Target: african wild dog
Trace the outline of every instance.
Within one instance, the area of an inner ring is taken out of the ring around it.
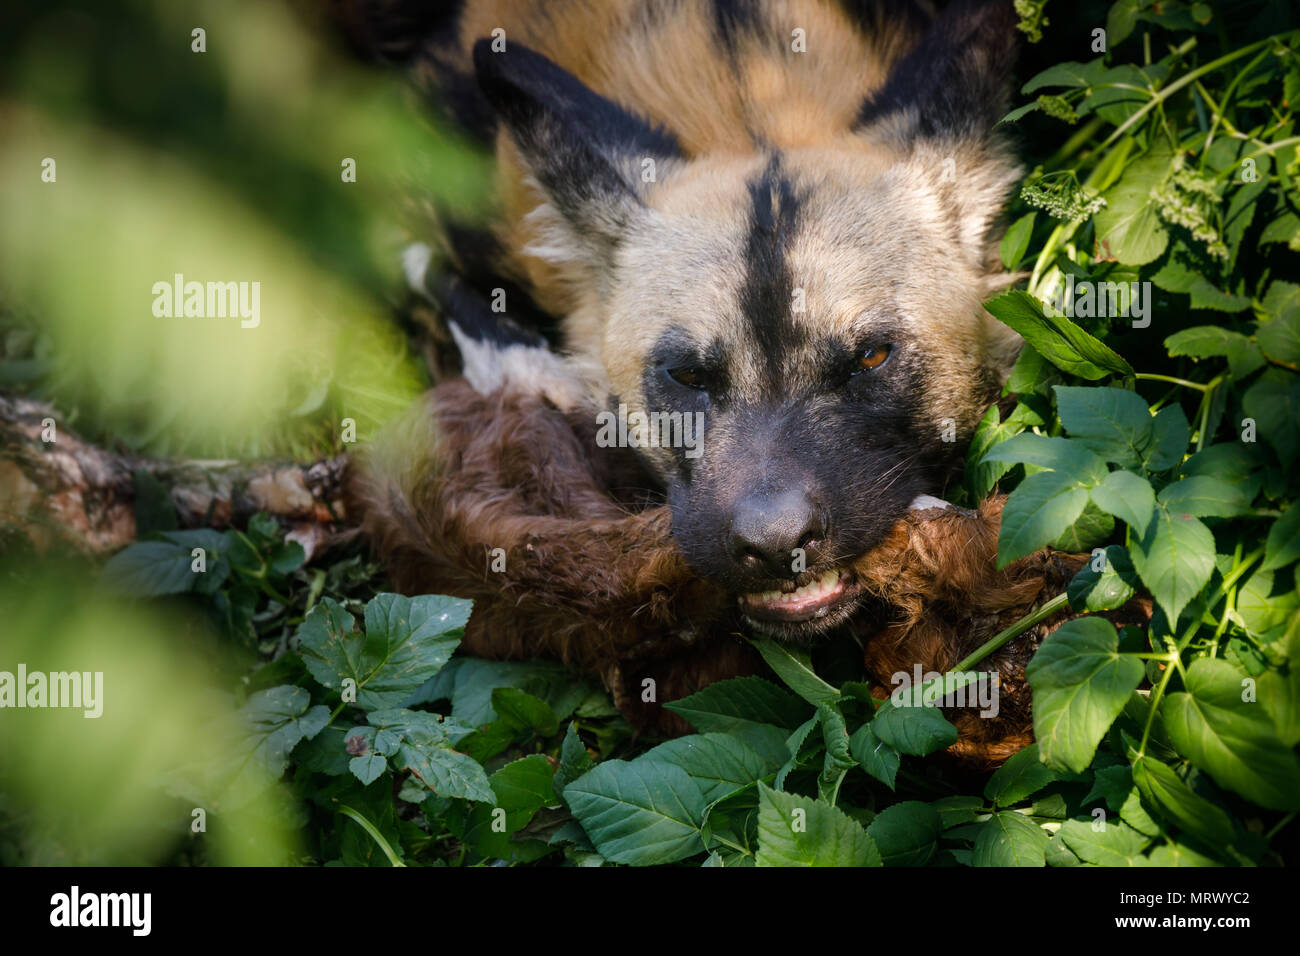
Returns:
[[[389,59],[405,60],[460,122],[495,144],[500,204],[490,231],[449,226],[436,264],[417,246],[406,263],[413,285],[439,302],[465,378],[434,395],[395,444],[364,457],[352,481],[356,514],[404,589],[438,590],[476,598],[466,648],[492,657],[550,653],[602,674],[612,688],[652,657],[702,681],[744,671],[746,647],[716,642],[714,664],[704,665],[700,634],[748,629],[803,643],[872,617],[878,629],[884,577],[863,556],[889,552],[908,565],[905,522],[910,504],[941,493],[1016,356],[1020,339],[982,310],[981,301],[1008,282],[996,256],[997,219],[1018,167],[994,131],[1014,50],[1015,18],[1010,2],[952,2],[938,10],[906,0],[469,0],[438,11],[417,3],[375,0],[352,18],[353,35]],[[903,655],[939,669],[959,659],[961,635],[938,619],[920,629],[926,599],[983,607],[1001,586],[987,557],[998,512],[978,518],[981,546],[961,552],[975,525],[947,524],[930,545],[887,642],[866,642],[869,672]],[[591,442],[598,418],[622,408],[647,416],[704,416],[700,449],[652,445],[621,455]],[[493,578],[487,557],[492,548],[509,554],[510,572]],[[985,624],[1045,586],[1039,574]],[[964,583],[941,596],[945,559]],[[652,634],[665,633],[696,657],[678,657]],[[506,314],[488,307],[505,290]],[[1024,708],[1013,731],[1023,744]]]
[[[994,225],[1018,168],[994,133],[1014,46],[1014,14],[1010,2],[954,2],[933,16],[924,4],[893,0],[551,0],[469,0],[403,49],[463,122],[495,139],[501,206],[492,236],[452,233],[451,263],[472,285],[509,287],[508,310],[523,319],[540,312],[557,320],[561,360],[524,337],[512,344],[487,323],[451,323],[470,382],[487,390],[536,361],[539,381],[563,366],[582,386],[565,390],[560,403],[592,415],[624,405],[641,413],[704,413],[703,454],[670,447],[641,448],[641,460],[671,505],[674,537],[692,568],[733,594],[753,628],[804,641],[844,623],[859,605],[862,588],[846,565],[880,541],[918,495],[939,493],[1016,354],[1018,339],[981,309],[982,299],[1006,281],[997,262]]]

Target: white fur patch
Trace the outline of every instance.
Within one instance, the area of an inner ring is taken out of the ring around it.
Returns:
[[[461,356],[464,377],[479,394],[489,394],[508,386],[524,392],[543,395],[563,411],[569,411],[581,403],[583,392],[580,380],[573,367],[547,348],[516,344],[504,346],[471,338],[452,319],[448,325]]]
[[[407,246],[402,253],[402,265],[409,287],[419,294],[428,297],[424,281],[433,253],[432,248],[424,243],[416,242]]]
[[[933,496],[923,494],[916,497],[909,505],[909,510],[948,509],[954,508],[953,505],[945,500],[937,498]]]

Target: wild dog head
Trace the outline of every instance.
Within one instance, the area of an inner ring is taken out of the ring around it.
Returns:
[[[1013,359],[1019,341],[981,309],[981,301],[1001,283],[991,231],[1017,169],[990,132],[1003,107],[1003,79],[1015,34],[1009,3],[952,5],[842,127],[748,150],[687,155],[674,135],[597,93],[546,58],[517,43],[498,53],[484,40],[474,49],[479,85],[503,122],[504,145],[538,194],[530,253],[557,269],[572,293],[566,345],[595,381],[600,407],[705,416],[702,455],[680,447],[643,447],[643,456],[668,490],[676,538],[693,567],[737,593],[741,609],[759,629],[790,639],[807,639],[848,619],[860,597],[846,564],[876,544],[919,494],[939,492]]]

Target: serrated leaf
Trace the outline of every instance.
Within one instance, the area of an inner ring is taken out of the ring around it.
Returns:
[[[971,865],[978,867],[1045,867],[1045,853],[1049,838],[1043,829],[1020,814],[1013,812],[997,812],[980,825],[972,851]]]
[[[1249,512],[1250,504],[1237,485],[1211,476],[1193,476],[1170,484],[1161,491],[1158,501],[1174,514],[1186,514],[1198,517],[1233,517]]]
[[[1261,571],[1269,571],[1284,567],[1300,558],[1300,505],[1292,504],[1272,525],[1269,531],[1266,546],[1265,559],[1261,567]]]
[[[357,633],[354,618],[333,600],[325,597],[307,616],[298,631],[302,659],[313,676],[328,689],[340,690],[346,678],[355,681],[358,705],[366,709],[397,707],[444,666],[460,640],[471,602],[439,596],[406,597],[394,594],[379,594],[365,606],[366,633]]]
[[[1139,538],[1135,537],[1131,551],[1133,563],[1144,583],[1171,622],[1175,622],[1185,606],[1208,582],[1214,570],[1215,545],[1213,535],[1206,526],[1194,517],[1183,517],[1158,503],[1145,533]]]
[[[1234,791],[1262,806],[1277,810],[1300,810],[1300,766],[1294,752],[1281,741],[1267,711],[1257,703],[1242,701],[1244,674],[1225,661],[1200,657],[1187,668],[1186,691],[1167,695],[1159,707],[1169,737],[1178,750],[1222,787]]]
[[[1167,147],[1157,146],[1147,155],[1129,164],[1119,181],[1102,195],[1107,205],[1094,216],[1098,247],[1102,257],[1113,258],[1126,265],[1139,266],[1155,261],[1168,247],[1169,233],[1157,213],[1157,206],[1151,199],[1151,192],[1162,185],[1173,172],[1172,157]]]
[[[1160,815],[1186,833],[1200,840],[1208,847],[1227,848],[1234,840],[1232,823],[1224,810],[1199,796],[1169,767],[1149,756],[1136,757],[1133,763],[1133,780],[1145,802]]]
[[[758,849],[756,861],[758,866],[842,866],[847,867],[882,866],[882,859],[874,841],[860,825],[841,811],[828,803],[778,791],[759,784]]]
[[[1065,532],[1080,516],[1089,500],[1089,492],[1077,476],[1063,471],[1037,472],[1027,477],[1011,494],[1004,505],[996,566],[1001,569],[1014,560],[1024,557],[1045,546]]]
[[[1089,766],[1102,737],[1122,711],[1130,693],[1139,685],[1145,673],[1140,659],[1119,654],[1115,627],[1103,618],[1083,617],[1065,622],[1047,638],[1025,669],[1033,694],[1034,729],[1042,759],[1049,767],[1081,773]]]
[[[808,706],[795,695],[773,683],[758,676],[746,676],[716,682],[687,697],[665,704],[665,708],[677,714],[701,731],[729,732],[753,724],[768,724],[787,729],[794,728],[808,718]]]
[[[959,736],[955,727],[946,719],[938,708],[925,706],[883,706],[869,725],[878,739],[902,753],[923,756],[950,746],[956,742]]]
[[[652,865],[673,862],[705,851],[700,825],[707,804],[699,787],[682,768],[655,761],[605,761],[564,788],[564,799],[602,856],[611,861],[632,865]]]
[[[1149,844],[1149,839],[1120,821],[1105,822],[1104,829],[1094,830],[1092,821],[1068,820],[1062,824],[1059,832],[1066,845],[1083,861],[1100,866],[1145,866],[1149,862],[1142,856],[1142,852]]]
[[[1141,464],[1154,435],[1153,422],[1145,401],[1134,392],[1118,388],[1074,387],[1054,386],[1060,419],[1071,440],[1080,442],[1105,460],[1130,468]]]
[[[995,445],[983,456],[983,462],[1025,463],[1054,470],[1069,472],[1085,483],[1095,483],[1104,479],[1107,474],[1107,469],[1103,460],[1082,444],[1064,438],[1044,436],[1029,432],[1023,432]]]
[[[1119,470],[1111,473],[1098,485],[1090,490],[1091,499],[1097,506],[1123,520],[1140,536],[1145,533],[1155,510],[1156,496],[1148,480],[1131,472]]]
[[[1022,290],[1011,290],[986,302],[984,308],[1005,324],[1021,334],[1030,345],[1045,358],[1064,371],[1087,380],[1097,380],[1112,374],[1130,376],[1135,373],[1129,363],[1107,346],[1064,316],[1045,314],[1039,302]]]
[[[1014,270],[1019,264],[1024,255],[1031,237],[1036,217],[1036,212],[1031,212],[1019,218],[1008,228],[1003,237],[1000,247],[1000,253],[1004,266],[1010,270]]]
[[[878,813],[867,827],[867,833],[874,840],[884,866],[924,866],[932,860],[938,848],[937,844],[943,828],[939,813],[928,804],[916,801],[905,801],[893,805]]]
[[[1101,561],[1102,571],[1093,570],[1098,556],[1092,557],[1076,574],[1067,587],[1067,595],[1071,608],[1077,612],[1110,610],[1120,607],[1132,597],[1140,583],[1126,551],[1122,546],[1114,545],[1105,548]]]
[[[893,790],[895,786],[896,777],[900,764],[900,758],[898,750],[878,739],[871,728],[871,724],[867,723],[854,732],[850,739],[850,751],[859,764],[867,773]]]
[[[784,760],[762,755],[737,737],[723,733],[708,733],[680,737],[658,745],[636,759],[669,763],[685,771],[697,784],[706,804],[711,804],[747,787],[777,771]]]
[[[990,778],[984,789],[984,796],[1000,808],[1010,806],[1039,791],[1044,787],[1065,777],[1062,773],[1047,766],[1041,761],[1038,744],[1031,744],[1010,757]]]
[[[1152,472],[1161,472],[1173,467],[1181,462],[1188,446],[1191,435],[1190,425],[1180,405],[1168,405],[1159,411],[1152,421],[1153,437],[1143,456],[1142,466]]]

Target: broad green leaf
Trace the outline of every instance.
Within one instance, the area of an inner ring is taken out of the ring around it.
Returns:
[[[1300,558],[1300,505],[1293,503],[1271,526],[1267,540],[1265,558],[1260,570],[1269,571],[1284,567]]]
[[[1146,586],[1171,622],[1175,621],[1189,601],[1200,592],[1209,580],[1214,570],[1215,545],[1213,535],[1206,526],[1194,517],[1183,517],[1182,513],[1173,513],[1161,503],[1156,507],[1151,522],[1142,536],[1134,539],[1131,554],[1134,565]]]
[[[1045,546],[1063,534],[1080,516],[1089,499],[1089,492],[1076,475],[1066,472],[1051,471],[1035,473],[1029,476],[1014,490],[1005,503],[999,540],[997,567],[1000,568]]]
[[[518,733],[527,733],[545,737],[553,736],[558,730],[559,723],[558,718],[546,702],[515,687],[502,687],[492,690],[492,705],[498,719]]]
[[[700,825],[706,805],[700,786],[681,768],[657,761],[606,761],[571,783],[564,789],[564,798],[601,855],[610,861],[632,865],[651,865],[673,862],[705,851]]]
[[[1242,403],[1247,416],[1255,422],[1258,439],[1268,443],[1277,453],[1281,462],[1294,462],[1300,454],[1300,376],[1277,369],[1269,369],[1243,394]]]
[[[185,593],[197,588],[210,594],[228,577],[229,565],[222,559],[229,546],[224,534],[207,529],[165,533],[162,541],[142,541],[133,543],[113,556],[104,566],[101,581],[106,588],[131,597],[153,597],[168,594]],[[204,572],[196,572],[193,568],[195,560],[192,554],[194,548],[204,548]]]
[[[1294,369],[1300,364],[1300,306],[1293,305],[1283,314],[1259,325],[1256,337],[1259,346],[1268,359]]]
[[[559,765],[555,771],[553,786],[557,793],[561,793],[568,784],[590,770],[594,764],[592,759],[578,733],[576,723],[570,722],[561,746]]]
[[[302,657],[310,672],[321,684],[333,690],[341,690],[344,680],[354,680],[359,706],[369,709],[399,706],[444,665],[459,642],[471,607],[469,601],[438,596],[406,597],[394,594],[379,594],[365,607],[366,633],[357,633],[353,617],[334,601],[326,597],[307,615],[298,632]]]
[[[1012,290],[985,302],[985,308],[998,319],[1021,334],[1037,352],[1064,371],[1088,380],[1097,380],[1112,374],[1130,376],[1135,373],[1129,363],[1111,349],[1064,316],[1046,315],[1038,301],[1022,290]]]
[[[1232,823],[1224,810],[1196,794],[1171,768],[1149,756],[1135,758],[1133,765],[1133,780],[1145,802],[1163,817],[1210,848],[1228,847],[1234,840]]]
[[[1172,513],[1202,517],[1234,517],[1249,512],[1250,504],[1237,485],[1209,476],[1193,476],[1170,484],[1163,489],[1159,496],[1160,503]]]
[[[1151,197],[1152,190],[1160,187],[1173,171],[1172,157],[1167,147],[1159,146],[1143,157],[1129,164],[1119,181],[1103,194],[1107,205],[1094,216],[1098,246],[1102,257],[1113,258],[1126,265],[1138,266],[1153,262],[1166,250],[1170,235],[1157,213],[1157,208]]]
[[[1171,357],[1186,356],[1198,359],[1228,355],[1233,343],[1245,343],[1249,339],[1240,333],[1218,326],[1193,326],[1179,331],[1167,337],[1163,342]]]
[[[322,705],[312,706],[309,691],[295,686],[284,685],[253,693],[237,713],[246,731],[239,743],[238,751],[247,761],[265,769],[271,779],[278,777],[288,768],[290,752],[302,740],[312,738],[324,728],[329,719],[329,709]]]
[[[867,827],[867,834],[874,840],[884,866],[925,866],[934,857],[943,828],[941,817],[930,805],[917,801],[905,801],[893,805],[878,813]]]
[[[1180,844],[1169,842],[1156,847],[1149,852],[1148,857],[1149,865],[1153,867],[1169,868],[1206,867],[1217,867],[1223,865],[1216,861]]]
[[[545,755],[534,754],[507,764],[488,778],[495,799],[472,808],[463,840],[487,858],[509,860],[522,850],[526,856],[534,859],[541,855],[534,850],[523,849],[523,844],[510,838],[525,827],[541,808],[556,805],[559,801],[553,789],[553,773]],[[493,827],[499,820],[503,827]],[[504,810],[503,816],[493,811]]]
[[[668,762],[684,770],[700,788],[705,804],[712,804],[776,772],[784,760],[784,756],[778,760],[760,754],[740,739],[729,734],[715,732],[681,737],[657,745],[636,760]]]
[[[1036,212],[1030,212],[1020,218],[1009,227],[1002,240],[1000,248],[1000,253],[1004,266],[1010,270],[1014,270],[1019,264],[1024,255],[1031,237],[1036,217]]]
[[[1294,748],[1300,741],[1300,661],[1293,657],[1287,664],[1284,671],[1271,668],[1258,678],[1258,699],[1273,720],[1278,736],[1286,746]]]
[[[423,738],[404,739],[392,761],[394,765],[412,772],[435,794],[446,797],[457,797],[489,803],[494,800],[487,775],[480,764],[467,755],[450,749],[443,743],[434,744]]]
[[[1075,88],[1091,86],[1107,69],[1103,57],[1087,63],[1069,62],[1058,63],[1037,74],[1022,86],[1021,93],[1028,94],[1045,87],[1066,87]]]
[[[1070,552],[1089,551],[1111,537],[1115,526],[1113,517],[1099,508],[1090,500],[1080,515],[1061,535],[1049,542],[1049,546],[1056,550]]]
[[[870,724],[876,738],[902,753],[922,756],[950,746],[958,741],[958,733],[955,727],[946,719],[938,708],[926,706],[882,707]]]
[[[1271,571],[1257,570],[1241,584],[1236,595],[1235,618],[1248,632],[1266,642],[1278,637],[1300,603],[1300,595],[1293,589],[1273,597],[1274,575]]]
[[[984,790],[984,796],[999,807],[1007,807],[1015,804],[1046,786],[1065,777],[1062,773],[1047,766],[1041,761],[1038,744],[1031,744],[1010,757],[989,779]]]
[[[1139,685],[1145,673],[1141,660],[1118,653],[1118,634],[1111,623],[1101,618],[1083,617],[1065,622],[1046,639],[1025,669],[1033,694],[1034,729],[1042,759],[1049,767],[1080,773],[1090,764],[1102,737],[1122,711],[1130,693]]]
[[[1059,831],[1064,842],[1081,860],[1099,866],[1139,867],[1149,865],[1146,859],[1141,853],[1149,844],[1150,840],[1121,821],[1106,821],[1100,829],[1094,829],[1093,821],[1072,819],[1064,822]]]
[[[931,802],[931,806],[939,813],[944,830],[957,826],[974,822],[984,806],[984,802],[979,796],[968,796],[945,797]]]
[[[1005,811],[992,814],[990,819],[981,824],[973,846],[971,864],[977,867],[1045,867],[1045,853],[1049,838],[1043,829],[1019,813]]]
[[[1106,460],[1128,468],[1140,466],[1154,437],[1153,422],[1145,400],[1134,392],[1118,388],[1074,387],[1058,385],[1054,387],[1061,422],[1072,440],[1081,443]]]
[[[1110,610],[1120,607],[1133,596],[1140,582],[1125,549],[1117,544],[1106,547],[1102,555],[1094,554],[1073,578],[1067,588],[1067,595],[1072,609],[1077,612]],[[1099,563],[1102,569],[1098,571],[1093,567]]]
[[[1095,483],[1104,479],[1108,472],[1103,460],[1082,444],[1064,438],[1044,436],[1029,432],[1021,432],[995,445],[983,457],[983,462],[1026,463],[1045,468],[1067,472],[1088,483]]]
[[[786,684],[802,698],[815,706],[836,701],[840,696],[839,691],[816,675],[807,653],[766,638],[752,638],[751,642],[768,664]]]
[[[1156,500],[1154,491],[1147,480],[1131,472],[1121,470],[1110,473],[1103,482],[1090,490],[1091,499],[1099,507],[1126,522],[1139,536],[1144,534],[1154,513]]]
[[[790,730],[806,720],[809,712],[807,704],[782,687],[756,676],[746,676],[716,682],[687,697],[664,704],[667,709],[677,714],[701,731],[731,732],[740,727],[755,724],[768,724]]]
[[[1162,472],[1177,465],[1183,460],[1191,435],[1191,430],[1185,414],[1181,407],[1175,404],[1167,406],[1159,411],[1153,420],[1153,439],[1143,455],[1143,467],[1152,472]]]
[[[758,844],[757,866],[830,866],[853,867],[882,865],[881,855],[870,836],[857,822],[832,805],[801,796],[780,792],[759,784]]]
[[[1167,695],[1159,706],[1166,730],[1178,751],[1225,789],[1231,790],[1264,807],[1276,810],[1300,810],[1300,766],[1294,752],[1282,742],[1267,711],[1259,703],[1242,701],[1245,675],[1224,660],[1203,658],[1193,661],[1186,674],[1186,691]]]
[[[867,723],[854,732],[850,739],[850,749],[853,756],[868,774],[888,786],[891,790],[895,788],[896,775],[900,765],[900,758],[898,750],[878,739],[871,728],[871,724]]]

